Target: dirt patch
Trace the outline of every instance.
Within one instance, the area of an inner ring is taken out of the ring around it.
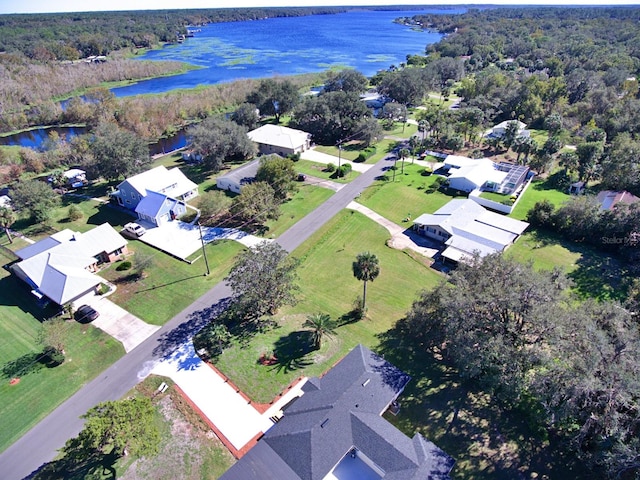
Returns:
[[[134,461],[120,478],[124,480],[170,480],[179,479],[183,480],[216,479],[232,465],[235,460],[215,435],[181,397],[173,388],[168,393],[157,400],[157,408],[161,412],[164,423],[163,441],[158,455],[152,458],[142,458]]]

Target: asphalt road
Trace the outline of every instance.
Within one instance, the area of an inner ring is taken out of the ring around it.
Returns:
[[[159,330],[133,350],[126,354],[92,381],[83,387],[0,455],[0,479],[5,480],[18,480],[28,477],[44,464],[53,460],[68,439],[77,435],[82,428],[83,420],[79,417],[100,402],[119,399],[145,377],[156,362],[172,353],[185,341],[189,339],[224,308],[231,291],[224,283],[219,283],[168,322]],[[393,163],[386,157],[357,177],[316,209],[298,222],[277,239],[278,243],[289,252],[294,250],[355,198]]]

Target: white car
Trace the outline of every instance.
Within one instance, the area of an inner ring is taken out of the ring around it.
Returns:
[[[141,237],[145,232],[146,234],[146,229],[137,223],[132,222],[126,224],[123,229],[122,233],[128,236],[131,236],[136,238]]]

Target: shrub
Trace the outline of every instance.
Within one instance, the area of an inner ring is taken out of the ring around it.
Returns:
[[[377,151],[376,147],[374,146],[369,146],[362,150],[359,154],[355,161],[356,162],[363,162],[374,155]]]
[[[108,285],[104,283],[100,283],[98,286],[97,291],[97,295],[104,295],[109,292],[110,289]]]
[[[353,170],[351,164],[346,164],[342,165],[332,176],[332,178],[339,178],[344,177]]]
[[[64,352],[61,350],[52,346],[46,346],[43,350],[42,355],[42,359],[45,364],[50,367],[54,367],[62,364],[65,359]]]
[[[82,218],[83,214],[81,210],[75,205],[71,205],[68,210],[68,217],[70,221],[76,221]]]
[[[331,163],[330,163],[326,165],[325,170],[325,171],[330,172],[334,172],[336,169],[337,168],[335,164]]]
[[[298,162],[299,161],[301,157],[299,152],[297,153],[288,155],[288,157],[291,161],[296,162]]]
[[[421,170],[420,174],[423,176],[430,176],[433,172],[432,168],[426,167],[425,168]]]
[[[119,263],[117,267],[116,268],[117,271],[124,271],[128,270],[132,268],[132,263],[129,261],[124,261],[120,263]]]

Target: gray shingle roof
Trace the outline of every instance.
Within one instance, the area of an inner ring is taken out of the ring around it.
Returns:
[[[403,479],[422,478],[447,479],[454,460],[418,434],[412,440],[380,416],[403,390],[410,380],[409,376],[362,345],[358,345],[323,377],[311,379],[304,387],[304,395],[286,409],[283,418],[268,431],[255,447],[223,476],[223,480],[279,479],[284,480],[321,480],[354,448],[370,459],[384,472],[383,479]],[[291,472],[284,474],[278,462],[272,462],[273,453],[290,468]],[[256,476],[245,466],[245,462],[253,467],[260,464],[262,468],[255,468]]]

